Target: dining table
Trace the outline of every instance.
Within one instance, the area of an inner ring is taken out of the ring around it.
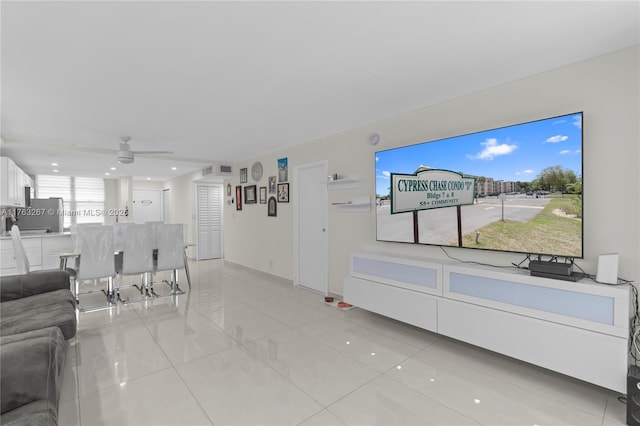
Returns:
[[[69,260],[76,260],[81,258],[81,253],[77,250],[73,250],[71,251],[67,250],[65,251],[52,251],[50,254],[54,256],[58,256],[60,260],[59,267],[62,271],[67,269]],[[184,264],[184,268],[188,286],[191,290],[191,283],[189,267],[188,262],[187,249],[196,245],[192,243],[188,243],[190,244],[185,244],[183,254]],[[123,253],[123,249],[116,247],[114,253],[114,257],[119,255]],[[177,286],[176,282],[176,292],[184,292]],[[157,249],[154,249],[154,259],[157,258]]]

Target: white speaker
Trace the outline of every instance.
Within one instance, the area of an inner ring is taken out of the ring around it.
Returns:
[[[599,255],[598,259],[596,281],[602,283],[617,284],[618,280],[618,268],[619,254],[616,253],[612,254],[605,254]]]

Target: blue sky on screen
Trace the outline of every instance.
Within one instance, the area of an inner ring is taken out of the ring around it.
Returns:
[[[390,173],[412,174],[421,166],[454,171],[476,176],[482,176],[496,180],[529,182],[537,178],[540,172],[547,167],[556,166],[571,170],[579,177],[582,173],[582,113],[575,113],[476,133],[382,151],[376,153],[376,193],[382,195],[389,193]]]

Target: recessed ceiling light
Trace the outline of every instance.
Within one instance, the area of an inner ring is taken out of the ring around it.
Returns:
[[[177,167],[173,166],[175,167],[171,167],[172,170],[177,170]]]
[[[105,175],[108,176],[111,174],[109,172],[105,172]]]
[[[116,167],[110,167],[110,170],[115,171],[116,169]]]
[[[54,174],[55,173],[58,173],[60,171],[56,169],[53,169]]]
[[[58,166],[58,163],[54,163],[56,162],[52,163],[51,162],[51,166],[55,166],[53,167]]]
[[[147,177],[147,180],[151,180],[151,178],[149,177]]]

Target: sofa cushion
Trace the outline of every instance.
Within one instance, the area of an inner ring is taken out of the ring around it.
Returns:
[[[60,394],[63,368],[65,364],[67,344],[62,333],[57,326],[4,337],[0,337],[0,413],[4,414],[37,401],[45,401],[36,405],[40,408],[32,412],[53,412],[57,419],[57,410]]]
[[[66,289],[70,290],[70,280],[68,272],[56,269],[50,270],[35,271],[20,275],[5,276],[0,279],[0,301],[3,302],[10,300],[18,299],[62,289]]]
[[[65,339],[69,339],[75,336],[76,332],[75,301],[69,289],[62,289],[0,303],[0,336],[3,336],[55,326],[60,327]]]
[[[4,426],[53,426],[57,425],[57,409],[45,400],[40,400],[17,408],[4,414],[0,415],[0,423]]]

